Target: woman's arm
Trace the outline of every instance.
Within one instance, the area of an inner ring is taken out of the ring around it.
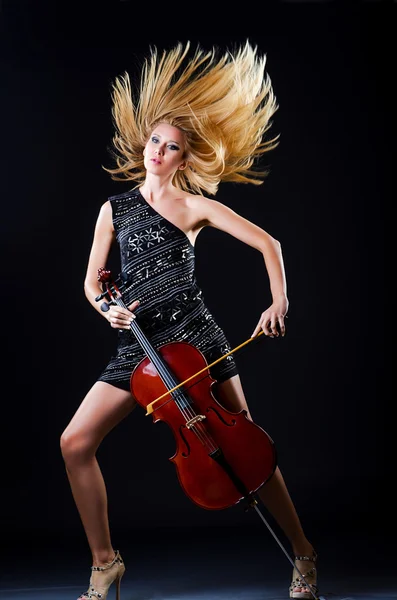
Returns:
[[[101,207],[95,227],[94,236],[89,258],[84,285],[85,294],[91,305],[111,324],[112,328],[123,329],[129,329],[131,321],[136,316],[131,313],[139,304],[138,300],[134,301],[128,308],[128,310],[116,305],[112,305],[108,311],[104,312],[100,309],[101,303],[95,301],[95,298],[102,293],[102,289],[98,281],[98,269],[102,268],[106,268],[108,258],[111,247],[115,239],[115,234],[113,224],[111,203],[107,201]]]
[[[226,232],[243,242],[258,250],[262,253],[269,278],[273,303],[262,315],[251,337],[255,337],[262,327],[265,334],[272,337],[285,334],[284,318],[288,310],[287,287],[284,265],[280,243],[264,230],[238,214],[220,202],[204,198],[201,206],[206,224]],[[279,327],[277,331],[277,322]]]
[[[100,310],[100,303],[95,301],[95,297],[103,292],[97,278],[99,268],[106,268],[109,253],[115,237],[112,219],[112,210],[109,200],[102,205],[96,223],[84,284],[84,291],[87,298],[90,303],[102,316],[106,317],[106,313]]]

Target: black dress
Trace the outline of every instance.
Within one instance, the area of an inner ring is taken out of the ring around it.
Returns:
[[[195,276],[195,260],[194,247],[184,232],[158,213],[143,197],[138,189],[109,197],[113,213],[113,224],[120,249],[121,269],[128,279],[122,296],[127,306],[135,300],[141,301],[139,307],[134,311],[137,321],[155,348],[170,342],[185,341],[193,345],[202,352],[209,364],[231,350],[223,331],[217,324],[203,301],[202,291],[197,284]],[[130,330],[119,330],[117,351],[101,374],[98,379],[125,390],[130,391],[130,378],[135,366],[146,356]],[[238,373],[234,358],[230,355],[210,369],[211,376],[219,382],[224,381]]]

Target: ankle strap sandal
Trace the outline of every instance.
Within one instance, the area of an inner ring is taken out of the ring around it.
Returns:
[[[114,559],[109,563],[104,566],[91,566],[91,572],[101,572],[102,576],[100,575],[95,577],[95,585],[93,582],[93,573],[91,577],[88,590],[79,596],[78,600],[106,600],[110,586],[114,583],[116,583],[116,599],[120,600],[120,590],[121,580],[125,571],[124,563],[120,555],[119,551],[116,550]]]
[[[104,571],[110,569],[115,563],[123,564],[123,560],[121,558],[119,551],[117,551],[119,550],[115,551],[115,556],[113,560],[109,563],[102,567],[98,566],[92,566],[91,569],[93,571]]]
[[[313,600],[318,596],[317,577],[317,571],[315,564],[317,560],[317,555],[314,551],[312,556],[295,556],[294,561],[305,561],[314,563],[312,568],[306,572],[299,573],[296,566],[294,569],[291,583],[289,589],[289,595],[291,599],[308,600]]]

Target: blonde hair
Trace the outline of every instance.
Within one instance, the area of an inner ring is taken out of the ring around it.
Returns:
[[[140,83],[133,90],[127,71],[123,76],[117,77],[112,85],[112,113],[115,130],[112,153],[118,168],[103,168],[112,175],[112,179],[136,181],[138,186],[144,181],[146,172],[143,159],[143,150],[154,127],[161,122],[180,128],[184,133],[186,142],[184,158],[188,161],[187,169],[176,171],[173,184],[181,189],[201,194],[201,189],[215,196],[220,181],[260,184],[269,171],[257,169],[255,163],[260,156],[277,146],[279,135],[269,140],[264,139],[265,134],[272,124],[271,117],[278,108],[269,75],[265,72],[266,56],[258,57],[257,48],[247,42],[233,51],[227,51],[221,55],[216,47],[206,52],[198,46],[190,58],[188,53],[191,42],[180,43],[160,56],[155,47],[150,49],[150,57],[144,60]]]

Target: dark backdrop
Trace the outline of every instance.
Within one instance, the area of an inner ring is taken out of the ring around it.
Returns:
[[[2,12],[2,264],[3,386],[2,417],[3,466],[1,528],[3,541],[19,538],[83,536],[59,450],[60,435],[116,346],[116,335],[84,299],[83,282],[98,209],[108,196],[127,190],[129,185],[112,181],[101,165],[111,165],[108,149],[112,135],[110,88],[113,78],[126,70],[135,73],[150,44],[168,48],[178,41],[225,47],[248,39],[267,54],[267,67],[280,107],[273,120],[272,133],[280,133],[280,146],[264,158],[271,172],[262,186],[222,184],[216,198],[268,231],[281,242],[286,268],[290,306],[286,338],[279,340],[260,339],[236,356],[251,413],[275,440],[280,466],[307,531],[317,539],[343,528],[373,530],[387,523],[391,446],[386,435],[388,396],[385,364],[386,312],[384,213],[393,148],[387,143],[392,114],[390,98],[395,65],[391,39],[395,23],[395,6],[370,2],[347,9],[336,3],[288,3],[239,15],[230,10],[225,21],[213,16],[208,7],[155,7],[127,2],[106,3],[101,7],[13,3]],[[213,513],[193,506],[179,486],[170,457],[174,451],[174,438],[165,424],[155,424],[138,409],[106,437],[98,454],[108,487],[111,523],[115,531],[174,526],[258,525],[255,513],[246,515],[240,507]],[[197,274],[206,302],[234,347],[247,339],[270,300],[268,281],[261,254],[224,233],[209,228],[202,231],[196,245]]]

